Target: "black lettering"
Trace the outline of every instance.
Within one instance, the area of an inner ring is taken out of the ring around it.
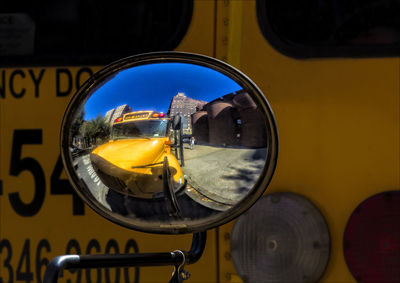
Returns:
[[[31,265],[30,264],[30,241],[28,238],[25,242],[21,256],[19,260],[16,272],[16,281],[24,281],[28,283],[32,281],[33,279],[33,274],[30,270]],[[23,266],[25,263],[25,271],[22,271]]]
[[[6,95],[5,94],[5,84],[6,86],[5,77],[5,72],[6,71],[2,70],[1,75],[1,79],[2,83],[0,87],[0,97],[4,99]]]
[[[66,249],[66,254],[71,254],[72,249],[73,249],[77,252],[74,254],[81,254],[81,251],[80,246],[77,240],[75,239],[71,239],[68,243]],[[68,271],[73,274],[73,273],[77,273],[77,275],[75,283],[81,283],[81,276],[82,272],[81,269],[71,270],[70,268]],[[65,282],[69,283],[72,283],[70,279],[69,279]]]
[[[41,257],[41,250],[45,248],[46,252],[50,252],[51,250],[48,240],[44,239],[42,239],[39,243],[36,250],[36,282],[41,283],[43,282],[42,278],[42,267],[46,267],[49,263],[49,259]],[[45,270],[46,269],[43,269],[43,274]]]
[[[15,91],[14,86],[14,77],[17,75],[22,76],[20,77],[25,78],[25,73],[21,70],[16,70],[12,72],[9,79],[9,86],[11,94],[16,98],[22,98],[24,95],[26,91],[25,87],[24,89],[23,87],[19,93]]]
[[[42,69],[39,74],[38,78],[36,78],[33,71],[31,70],[29,70],[29,73],[35,86],[35,97],[39,97],[39,85],[45,71],[46,70]]]
[[[33,201],[27,204],[22,201],[18,192],[10,193],[9,198],[12,207],[19,215],[27,217],[32,216],[38,213],[44,201],[45,195],[45,177],[44,172],[38,161],[30,157],[21,158],[22,149],[23,145],[29,145],[42,144],[42,129],[31,129],[29,130],[14,130],[12,145],[10,166],[10,170],[9,172],[11,176],[17,176],[24,171],[29,171],[33,175],[35,184]]]
[[[130,253],[130,251],[132,248],[134,253],[138,253],[139,251],[138,245],[134,239],[129,239],[125,246],[125,248],[124,253],[126,254]],[[135,272],[134,283],[139,283],[140,271],[140,267],[135,267]],[[130,282],[129,273],[129,269],[130,268],[126,267],[124,269],[124,274],[125,282]]]
[[[83,73],[87,73],[88,74],[88,78],[92,76],[93,75],[93,71],[89,68],[85,67],[86,68],[82,68],[77,72],[76,77],[75,84],[76,82],[76,89],[78,90],[82,84],[81,80],[81,76]]]
[[[71,252],[73,248],[76,252],[73,254],[77,254],[80,255],[81,253],[81,249],[79,243],[76,239],[72,239],[67,243],[66,250],[66,254],[72,254]]]
[[[72,207],[73,215],[84,215],[84,202],[77,194],[73,189],[70,183],[67,179],[60,179],[63,170],[63,166],[61,156],[59,156],[54,169],[51,176],[50,181],[50,193],[53,195],[68,195],[68,194],[72,195]]]
[[[98,253],[101,251],[99,242],[95,239],[92,239],[88,244],[86,251],[86,254],[91,254],[93,247]],[[92,282],[90,273],[91,269],[86,269],[86,281],[87,283],[91,283]],[[99,268],[97,268],[97,283],[101,283],[101,269]]]
[[[120,281],[120,268],[115,268],[115,275],[114,280],[111,280],[110,277],[110,268],[105,268],[105,279],[106,283],[112,283],[110,282],[119,283]],[[114,239],[110,239],[107,243],[105,250],[106,255],[107,254],[110,254],[112,248],[114,250],[114,254],[119,254],[119,247],[117,241]]]
[[[1,270],[3,270],[7,269],[8,271],[8,279],[7,283],[13,283],[14,281],[13,269],[10,263],[12,258],[12,247],[10,243],[7,239],[4,239],[0,241],[0,254],[2,254],[3,247],[7,249],[7,256],[4,260],[4,264],[3,265],[5,269],[2,268]],[[1,276],[0,279],[0,283],[1,283],[5,282]],[[3,272],[0,274],[4,276],[5,273]],[[0,258],[4,258],[2,255]]]
[[[67,69],[63,68],[59,68],[61,69],[56,69],[56,96],[58,97],[62,97],[67,96],[71,93],[72,89],[72,76],[71,72]],[[66,90],[61,90],[61,75],[64,74],[64,78],[66,75],[67,82],[67,86]]]

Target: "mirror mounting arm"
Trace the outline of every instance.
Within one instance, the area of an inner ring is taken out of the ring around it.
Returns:
[[[188,252],[184,251],[179,251],[159,253],[144,253],[132,254],[110,255],[103,254],[101,255],[64,255],[56,257],[50,261],[46,269],[43,283],[57,283],[60,273],[65,269],[98,268],[136,266],[176,266],[182,264],[192,264],[198,261],[204,250],[206,242],[206,232],[193,233],[192,244],[190,249]]]
[[[190,250],[186,254],[186,264],[192,264],[198,261],[202,255],[205,248],[207,232],[203,230],[203,232],[194,233]]]

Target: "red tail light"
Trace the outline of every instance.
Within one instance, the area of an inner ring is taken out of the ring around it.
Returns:
[[[360,204],[353,212],[348,222],[345,230],[343,244],[344,254],[348,267],[352,274],[358,282],[400,282],[400,191],[389,191],[372,196]]]

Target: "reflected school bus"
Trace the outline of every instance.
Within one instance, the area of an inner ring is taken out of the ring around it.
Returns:
[[[171,151],[171,138],[170,136],[173,132],[171,119],[166,117],[165,113],[153,111],[137,111],[125,114],[114,121],[111,131],[111,136],[108,142],[97,147],[91,152],[90,157],[93,166],[105,185],[124,194],[140,198],[150,198],[163,197],[166,192],[170,190],[174,192],[181,190],[185,186],[184,177],[177,158]]]

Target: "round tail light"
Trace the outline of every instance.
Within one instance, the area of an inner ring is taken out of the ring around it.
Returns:
[[[388,191],[372,196],[361,203],[354,211],[349,219],[345,230],[343,242],[344,256],[349,269],[356,280],[360,282],[400,282],[400,191]]]
[[[273,193],[264,196],[247,212],[236,220],[231,237],[231,253],[234,265],[240,277],[246,282],[317,282],[324,273],[330,254],[330,237],[327,225],[323,216],[313,204],[302,196],[292,193]]]

